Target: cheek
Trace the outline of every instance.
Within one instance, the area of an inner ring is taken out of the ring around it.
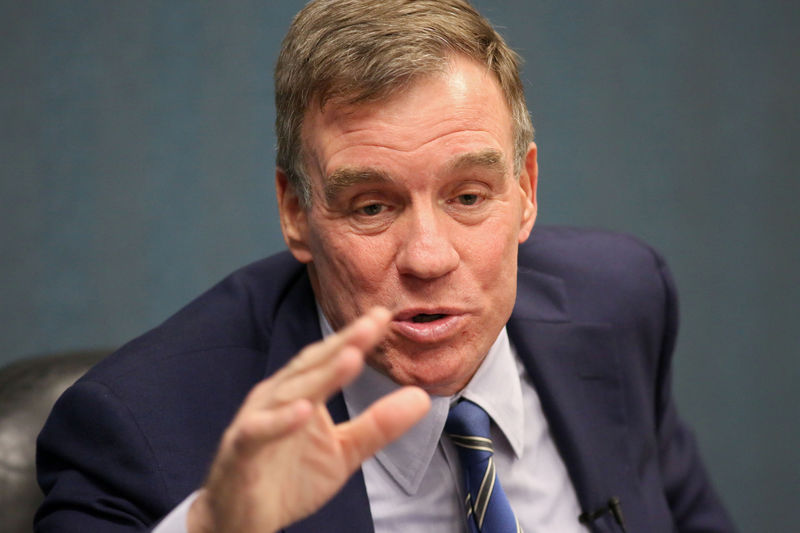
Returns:
[[[312,249],[313,261],[324,279],[349,291],[351,297],[377,292],[389,278],[387,274],[392,260],[390,252],[393,248],[381,242],[380,238],[359,236],[333,230],[321,233],[314,243]]]
[[[484,282],[493,286],[506,284],[509,276],[514,277],[516,270],[518,244],[517,240],[518,230],[512,225],[508,219],[496,219],[466,240],[467,245],[465,249],[472,259],[473,269]]]

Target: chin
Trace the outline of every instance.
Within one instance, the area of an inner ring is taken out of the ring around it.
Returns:
[[[377,359],[372,361],[373,365],[380,371],[389,376],[392,380],[401,385],[413,385],[421,388],[430,394],[441,396],[447,396],[455,394],[465,387],[478,367],[480,362],[473,364],[461,357],[455,357],[451,354],[442,354],[421,352],[411,356],[403,354],[394,353],[390,350],[379,355]]]

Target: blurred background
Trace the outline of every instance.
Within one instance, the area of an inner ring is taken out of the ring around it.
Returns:
[[[796,324],[800,294],[800,174],[800,6],[778,1],[626,2],[550,2],[474,0],[477,7],[494,22],[526,61],[523,74],[540,150],[540,223],[603,227],[636,235],[664,252],[681,291],[682,326],[675,362],[677,400],[685,418],[692,422],[718,490],[742,531],[788,531],[794,528],[800,485],[800,328]],[[114,347],[157,324],[230,271],[282,248],[273,190],[274,147],[272,70],[280,40],[302,1],[197,2],[193,0],[60,2],[0,0],[0,365],[37,354],[81,348]]]

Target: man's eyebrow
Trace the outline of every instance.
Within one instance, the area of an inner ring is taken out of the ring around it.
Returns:
[[[327,179],[323,191],[327,203],[330,203],[336,199],[341,192],[350,187],[361,184],[370,183],[384,183],[392,181],[388,174],[379,170],[367,167],[346,167],[335,170]]]
[[[505,174],[506,170],[506,162],[503,153],[498,150],[490,148],[476,152],[471,152],[459,155],[450,160],[447,166],[450,171],[467,169],[475,167],[484,168],[490,171],[500,174]]]
[[[333,202],[342,192],[350,187],[362,184],[370,184],[387,183],[393,181],[387,172],[369,167],[344,167],[336,170],[327,178],[323,191],[324,196],[327,203]],[[448,162],[445,168],[449,171],[454,171],[472,168],[483,168],[500,175],[504,175],[506,171],[506,162],[503,153],[498,150],[489,148],[484,150],[457,155]]]

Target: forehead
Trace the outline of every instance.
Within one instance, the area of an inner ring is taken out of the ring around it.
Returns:
[[[306,167],[309,174],[324,177],[347,165],[372,166],[388,162],[412,163],[424,159],[428,165],[434,158],[444,164],[462,153],[485,153],[492,150],[504,154],[507,161],[512,159],[512,124],[510,111],[496,78],[486,67],[468,59],[455,57],[445,71],[423,77],[384,100],[357,105],[339,105],[331,101],[322,108],[311,106],[303,122],[303,141]]]

